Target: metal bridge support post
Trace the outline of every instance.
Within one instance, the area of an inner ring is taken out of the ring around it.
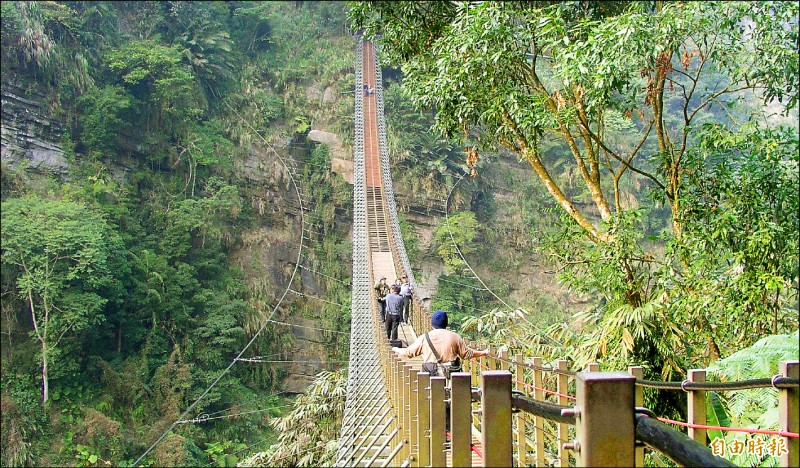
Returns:
[[[511,397],[511,375],[509,371],[485,371],[482,375],[482,400],[481,404],[482,414],[482,442],[484,466],[496,467],[501,466],[512,466],[513,457],[512,452]]]
[[[526,423],[525,412],[521,411],[516,414],[516,430],[517,442],[518,460],[519,466],[523,467],[527,465],[527,452]],[[528,394],[524,386],[524,375],[525,369],[523,365],[524,359],[522,354],[515,354],[515,361],[516,364],[515,369],[516,389],[526,395]]]
[[[701,390],[688,390],[687,403],[688,422],[691,424],[706,425],[706,392]],[[701,369],[692,369],[687,372],[687,381],[694,382],[702,383],[706,382],[706,371]],[[707,446],[706,439],[706,429],[696,429],[690,427],[688,430],[688,436],[704,446]]]
[[[635,466],[640,467],[644,466],[644,446],[637,446],[635,449]],[[635,386],[634,401],[637,407],[643,406],[643,389],[639,386]],[[629,373],[636,379],[643,379],[643,366],[630,366],[628,369]]]
[[[432,377],[430,380],[430,414],[431,466],[436,467],[442,467],[446,465],[445,440],[445,385],[446,379],[443,377]]]
[[[426,372],[419,372],[417,375],[418,382],[417,405],[418,410],[417,421],[417,438],[419,446],[419,464],[424,467],[431,466],[430,451],[430,374]]]
[[[405,407],[404,389],[405,385],[403,373],[403,361],[398,357],[396,363],[396,378],[397,384],[396,388],[398,403],[395,409],[399,422],[400,420],[399,443],[404,445],[406,442],[406,436],[407,422],[405,419],[406,414]],[[399,452],[401,459],[405,461],[405,446]]]
[[[634,399],[635,377],[623,372],[578,372],[577,377],[577,407],[573,410],[576,417],[576,441],[571,444],[565,444],[566,448],[574,450],[577,454],[576,461],[577,466],[634,466],[635,426]]]
[[[403,460],[408,460],[413,450],[411,443],[411,415],[412,417],[410,400],[411,394],[411,364],[403,364],[402,368],[403,384],[402,382],[403,402],[402,410],[403,414],[403,438],[405,443],[405,447],[402,453]]]
[[[451,437],[452,461],[451,465],[454,467],[467,467],[471,466],[471,377],[469,373],[463,372],[451,373],[450,421]]]
[[[534,418],[535,433],[534,434],[535,439],[536,457],[536,466],[545,466],[544,447],[544,425],[547,424],[546,419],[538,416]],[[543,382],[543,371],[539,370],[542,365],[542,361],[541,357],[534,357],[531,364],[535,367],[534,371],[534,399],[540,401],[544,401]]]
[[[564,373],[557,373],[557,384],[558,404],[566,407],[569,403],[566,396],[568,392],[568,376]],[[568,467],[570,454],[568,450],[565,450],[562,444],[558,444],[558,466],[563,467]],[[558,440],[563,441],[568,439],[568,425],[563,423],[558,423]],[[559,371],[567,371],[567,360],[558,360],[556,363],[556,369]]]
[[[798,410],[800,406],[799,389],[796,387],[779,389],[779,429],[782,431],[798,433],[800,429]],[[787,452],[780,455],[780,464],[785,467],[796,466],[800,465],[800,439],[794,438],[782,437],[786,442]],[[779,364],[779,371],[781,376],[796,379],[800,378],[800,361],[795,360],[793,361],[784,361]]]
[[[411,467],[419,467],[419,442],[417,429],[418,423],[418,400],[417,395],[419,392],[418,370],[414,369],[410,369],[410,395],[409,393],[410,413],[411,417],[409,421],[409,448],[411,455]]]

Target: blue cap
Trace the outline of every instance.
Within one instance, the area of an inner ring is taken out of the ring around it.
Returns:
[[[436,310],[432,316],[431,320],[431,324],[434,329],[439,329],[446,328],[448,324],[448,317],[446,312],[442,310]]]

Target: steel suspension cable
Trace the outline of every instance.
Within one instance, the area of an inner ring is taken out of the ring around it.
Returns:
[[[184,419],[190,412],[216,385],[230,370],[260,335],[267,325],[268,322],[265,321],[245,346],[230,363],[212,382],[194,402],[167,428],[153,444],[148,447],[146,451],[133,462],[132,466],[137,466],[141,460],[151,452],[177,425],[179,420]],[[302,254],[302,233],[299,247],[297,261],[287,286],[268,318],[268,320],[274,316],[290,289],[299,268],[300,259]],[[227,102],[222,101],[232,110],[267,146],[290,173],[288,165],[267,140]],[[302,205],[299,188],[296,179],[290,174],[290,178],[298,198],[298,203]],[[304,223],[302,209],[301,211],[301,225]]]

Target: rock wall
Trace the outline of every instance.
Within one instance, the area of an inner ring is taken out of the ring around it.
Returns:
[[[60,143],[65,129],[63,122],[53,117],[46,106],[46,96],[35,91],[27,91],[16,84],[3,82],[1,95],[2,105],[0,152],[2,163],[13,168],[23,168],[27,171],[41,173],[54,173],[61,176],[66,175],[69,166]]]
[[[251,288],[266,290],[273,296],[283,292],[294,268],[299,240],[299,221],[296,214],[296,196],[286,169],[270,151],[254,146],[247,156],[234,165],[242,197],[249,200],[259,219],[259,227],[242,233],[242,243],[230,252],[229,260],[244,270],[245,280]],[[1,153],[3,166],[36,174],[54,174],[62,179],[68,177],[69,165],[61,143],[66,127],[63,121],[53,116],[47,105],[47,97],[32,86],[26,89],[4,78],[2,85],[2,134]],[[302,363],[296,363],[287,368],[288,374],[282,385],[286,391],[303,392],[319,371],[332,368],[326,361],[326,342],[318,331],[297,327],[291,327],[286,330],[294,335],[294,344],[289,354]],[[338,137],[331,133],[318,130],[315,136],[319,142],[330,145],[339,173],[348,174],[352,183],[352,161],[338,159],[348,156]],[[120,183],[137,163],[135,159],[120,157],[108,162],[110,171]],[[311,294],[324,295],[317,277],[301,269],[302,284]],[[291,141],[275,141],[274,148],[285,159],[290,157],[288,149]],[[123,150],[136,151],[136,138],[123,138]],[[288,317],[293,323],[314,325],[313,321],[296,317]],[[350,220],[339,220],[346,224]]]

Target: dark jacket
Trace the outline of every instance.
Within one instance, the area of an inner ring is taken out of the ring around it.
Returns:
[[[402,313],[403,301],[403,297],[398,294],[390,293],[387,297],[387,308],[386,313],[393,315],[399,315]]]

